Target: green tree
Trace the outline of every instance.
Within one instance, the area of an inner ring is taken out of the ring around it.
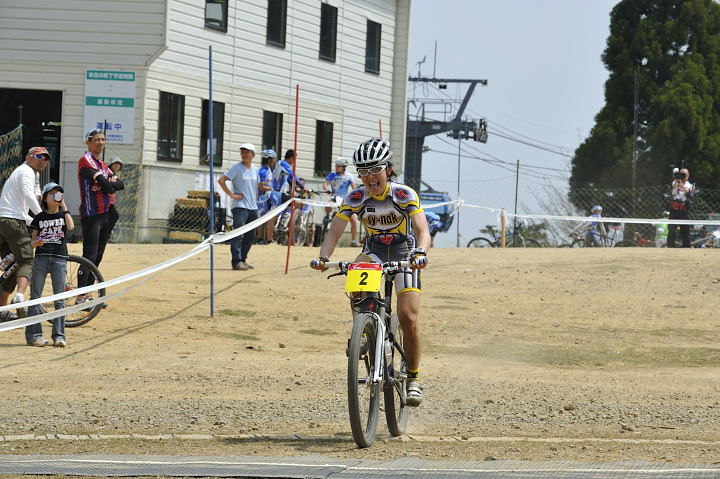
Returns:
[[[575,151],[570,182],[571,201],[578,206],[580,188],[632,187],[632,169],[635,97],[634,88],[636,77],[639,85],[636,187],[670,183],[671,167],[683,164],[689,168],[694,182],[711,187],[720,184],[720,30],[720,5],[711,0],[622,0],[611,11],[610,34],[602,58],[610,75],[605,85],[605,105],[595,117],[595,124],[589,136]]]

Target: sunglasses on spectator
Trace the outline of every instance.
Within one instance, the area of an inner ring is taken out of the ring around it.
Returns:
[[[387,168],[387,164],[382,164],[384,165],[380,165],[369,168],[356,168],[356,170],[359,176],[364,177],[362,176],[367,176],[371,174],[373,175],[377,175],[379,174]]]
[[[36,159],[43,159],[48,162],[51,161],[50,157],[46,156],[48,155],[39,154],[35,154],[33,155],[29,155]]]

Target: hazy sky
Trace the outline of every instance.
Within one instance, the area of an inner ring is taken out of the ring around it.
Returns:
[[[412,0],[409,64],[410,75],[417,76],[418,62],[427,56],[420,69],[423,76],[433,77],[434,47],[437,40],[436,78],[488,79],[488,86],[477,86],[466,112],[469,118],[485,117],[489,122],[490,136],[486,144],[462,141],[460,197],[468,202],[484,206],[513,208],[515,185],[514,164],[520,160],[519,212],[541,213],[536,197],[542,194],[544,181],[537,176],[548,175],[559,188],[567,183],[557,178],[569,176],[569,158],[501,138],[491,132],[514,137],[570,155],[587,136],[594,123],[594,117],[604,103],[604,84],[608,75],[600,59],[609,33],[609,13],[618,0],[452,0],[445,2],[430,0]],[[432,151],[423,155],[423,179],[435,188],[457,196],[458,141],[441,134],[425,140]],[[487,223],[494,221],[494,215],[464,208],[460,221],[463,244]],[[447,90],[417,88],[415,96],[462,98],[466,88],[449,85]],[[450,233],[436,239],[437,246],[455,245],[456,231],[454,226]],[[510,162],[509,171],[471,156]],[[564,171],[533,169],[524,170],[524,166],[539,166],[559,169]]]

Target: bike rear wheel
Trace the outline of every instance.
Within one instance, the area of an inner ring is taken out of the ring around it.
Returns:
[[[388,429],[391,435],[396,437],[404,434],[407,425],[409,414],[409,407],[406,406],[406,383],[407,369],[405,361],[400,350],[395,346],[392,347],[391,358],[385,358],[391,362],[387,365],[389,374],[383,386],[385,413]],[[402,330],[399,326],[397,315],[393,314],[391,318],[390,328],[390,332],[395,339],[395,343],[402,348],[403,342]]]
[[[99,283],[105,281],[98,268],[89,260],[83,257],[74,255],[69,255],[67,262],[66,281],[66,291],[73,290],[78,288],[78,272],[81,266],[95,277],[95,282]],[[77,327],[85,324],[94,318],[99,313],[103,306],[102,302],[90,308],[65,315],[65,327]],[[103,288],[86,294],[92,299],[96,299],[105,296],[105,289]],[[75,303],[75,298],[69,298],[69,302]]]
[[[378,422],[380,398],[380,383],[372,384],[372,378],[375,358],[376,326],[373,314],[361,313],[355,317],[348,352],[348,397],[349,415],[353,437],[359,448],[369,447],[374,441],[376,434]]]
[[[470,240],[467,245],[468,248],[488,248],[492,247],[492,244],[488,239],[480,237],[478,237]]]
[[[571,245],[572,248],[582,248],[586,247],[586,244],[585,239],[581,238],[574,240],[572,244]]]

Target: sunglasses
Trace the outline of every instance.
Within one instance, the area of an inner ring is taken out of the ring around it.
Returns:
[[[39,154],[35,154],[33,155],[29,155],[36,159],[43,159],[48,162],[51,161],[50,157],[46,156],[48,155]]]
[[[371,174],[373,175],[377,175],[384,171],[388,165],[384,164],[368,168],[356,168],[358,175],[362,177],[367,176]]]

